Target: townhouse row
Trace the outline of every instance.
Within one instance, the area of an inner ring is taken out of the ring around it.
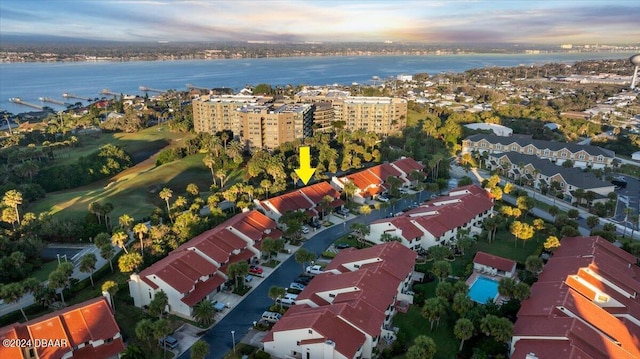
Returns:
[[[275,358],[310,358],[343,359],[373,358],[374,348],[383,340],[395,339],[395,334],[390,324],[400,305],[404,306],[412,302],[412,296],[406,293],[410,286],[416,258],[416,254],[396,241],[364,249],[356,250],[352,248],[342,251],[331,261],[322,274],[317,275],[297,297],[295,302],[262,340],[265,351]]]
[[[510,152],[514,152],[536,156],[543,159],[547,159],[560,165],[566,161],[570,160],[574,162],[574,167],[579,167],[584,168],[589,167],[594,169],[608,167],[612,167],[615,156],[615,152],[595,146],[532,139],[522,136],[505,137],[501,136],[485,134],[476,134],[468,137],[462,141],[462,153],[470,153],[475,152],[492,154],[497,153]]]

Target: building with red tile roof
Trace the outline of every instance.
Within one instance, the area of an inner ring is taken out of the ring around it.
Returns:
[[[598,236],[562,238],[560,247],[544,267],[537,282],[532,285],[530,298],[522,302],[514,328],[511,344],[511,358],[523,359],[535,358],[600,359],[619,358],[623,359],[640,358],[640,268],[635,257]]]
[[[18,339],[31,342],[34,346],[26,348],[12,347],[4,345],[0,346],[0,358],[15,359],[29,359],[33,358],[46,359],[74,358],[87,359],[96,359],[117,358],[119,353],[123,351],[125,347],[119,329],[108,301],[103,297],[99,297],[46,315],[29,321],[25,323],[17,323],[0,328],[0,340],[9,339]]]
[[[340,178],[336,177],[332,178],[332,184],[341,191],[347,182],[353,183],[357,188],[354,194],[354,202],[362,203],[369,198],[374,198],[390,187],[386,184],[388,177],[395,177],[401,180],[402,186],[410,186],[413,182],[410,176],[411,172],[416,171],[422,171],[425,167],[411,158],[404,157],[391,163],[386,163],[369,168]]]
[[[480,251],[478,251],[475,256],[473,262],[474,270],[481,272],[486,272],[492,275],[505,277],[514,278],[516,274],[516,262],[512,260]]]
[[[236,215],[216,227],[193,238],[176,249],[167,256],[141,272],[130,276],[129,287],[135,306],[142,307],[149,304],[157,292],[164,291],[169,298],[168,312],[191,318],[193,306],[202,300],[211,297],[221,290],[222,286],[228,279],[226,272],[229,264],[242,261],[249,262],[260,257],[261,242],[265,237],[279,238],[282,232],[276,228],[276,223],[261,213],[255,210]]]
[[[276,221],[287,211],[302,211],[309,214],[310,219],[319,216],[320,212],[317,208],[326,195],[334,199],[328,204],[334,208],[340,206],[345,203],[340,198],[340,193],[327,182],[319,182],[312,185],[300,188],[288,193],[262,201],[255,200],[256,204],[260,206],[268,217]]]
[[[320,356],[324,358],[370,358],[380,338],[394,336],[393,331],[387,329],[396,310],[395,306],[397,301],[405,301],[411,303],[413,298],[405,292],[409,285],[415,264],[416,254],[396,241],[361,250],[349,249],[340,252],[325,269],[324,273],[317,276],[297,297],[295,303],[275,325],[263,341],[265,351],[274,357],[281,358],[307,352],[311,357]]]
[[[472,234],[481,232],[481,226],[484,220],[492,215],[494,205],[492,197],[487,191],[476,185],[468,185],[451,190],[448,196],[438,198],[430,201],[397,217],[379,219],[370,224],[370,233],[365,239],[374,243],[382,243],[381,236],[385,233],[399,238],[406,247],[415,250],[425,250],[434,245],[450,245],[454,243],[458,229],[468,229]]]

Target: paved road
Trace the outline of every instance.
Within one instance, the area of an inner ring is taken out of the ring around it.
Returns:
[[[288,287],[289,283],[295,280],[302,271],[301,265],[295,261],[295,257],[291,256],[283,263],[268,277],[212,328],[202,338],[210,345],[210,354],[206,359],[220,359],[233,348],[233,342],[231,331],[235,331],[235,340],[237,344],[252,328],[253,322],[259,320],[262,314],[273,302],[268,296],[269,287],[273,286]],[[355,217],[350,214],[350,219],[342,224],[337,224],[321,232],[304,242],[303,247],[319,255],[339,237],[349,232],[351,223],[357,223],[369,222],[386,216],[391,210],[386,208],[379,210],[374,210],[366,216]],[[395,206],[396,210],[404,209],[414,201],[414,197],[406,199],[401,199]],[[179,356],[179,359],[190,359],[190,350]],[[422,194],[422,198],[428,198],[426,192]]]

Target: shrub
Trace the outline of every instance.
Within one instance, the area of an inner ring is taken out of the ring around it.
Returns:
[[[321,256],[327,258],[331,258],[331,259],[335,257],[337,253],[329,251],[325,251],[323,252],[322,252]]]

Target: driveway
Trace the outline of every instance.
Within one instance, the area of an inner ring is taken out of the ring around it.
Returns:
[[[289,283],[295,280],[302,271],[302,266],[295,261],[295,256],[291,256],[273,271],[271,275],[263,280],[261,284],[250,293],[240,302],[222,319],[201,338],[210,345],[210,353],[206,359],[221,359],[227,353],[233,349],[233,340],[231,332],[234,331],[236,344],[241,342],[243,338],[253,330],[253,321],[259,321],[262,314],[273,302],[268,296],[269,287],[273,286],[288,287]],[[334,241],[341,236],[350,232],[349,228],[352,223],[359,223],[370,222],[385,217],[385,209],[380,210],[374,210],[366,216],[351,217],[343,224],[337,224],[321,232],[304,242],[303,247],[319,256]],[[404,209],[414,201],[413,197],[401,200],[396,204],[396,209]],[[180,354],[179,359],[189,359],[190,351]]]

